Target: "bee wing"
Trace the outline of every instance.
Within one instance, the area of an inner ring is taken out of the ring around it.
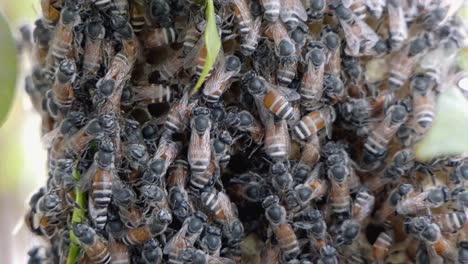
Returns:
[[[130,261],[129,258],[129,251],[127,246],[121,243],[117,242],[111,234],[109,236],[109,251],[112,260],[117,262],[118,260],[123,261],[125,260]],[[129,262],[124,262],[127,263]]]
[[[204,45],[205,44],[204,39],[204,37],[200,37],[196,44],[195,45],[192,49],[185,57],[183,61],[184,61],[184,69],[187,69],[193,66],[194,63],[200,50]]]
[[[281,5],[280,18],[283,22],[288,20],[290,17],[294,16],[298,19],[304,22],[307,21],[308,16],[306,11],[302,3],[302,1],[298,0],[281,0]]]
[[[207,255],[208,259],[208,264],[234,264],[237,263],[233,260],[229,258],[221,257],[211,256]]]
[[[153,85],[138,86],[134,87],[134,93],[135,91],[134,100],[136,101],[140,101],[150,99],[159,99],[164,98],[168,101],[170,100],[171,92],[170,88],[162,85],[155,85],[151,84]]]
[[[340,23],[344,33],[346,41],[346,50],[345,48],[346,53],[347,53],[352,56],[356,56],[359,55],[360,45],[360,41],[359,37],[355,34],[353,33],[352,28],[349,24],[340,20]]]
[[[404,14],[402,6],[396,1],[389,1],[387,7],[388,14],[389,18],[389,28],[392,36],[393,35],[397,34],[400,36],[397,36],[403,40],[405,40],[408,36],[408,30],[407,25],[405,19],[405,14]]]
[[[60,126],[57,127],[43,135],[41,139],[43,146],[48,149],[51,147],[54,141],[60,133]]]
[[[98,169],[98,167],[95,161],[92,164],[84,174],[82,174],[79,180],[78,185],[83,192],[90,190],[92,184],[93,178],[96,173]]]
[[[386,0],[364,0],[364,3],[367,7],[372,13],[376,18],[380,18],[383,12],[384,8],[386,4]]]
[[[242,21],[250,21],[250,23],[248,26],[251,30],[252,28],[252,21],[253,21],[251,13],[249,6],[246,1],[247,0],[232,0],[233,3],[238,10],[237,11],[241,17],[242,19]],[[236,10],[235,9],[234,14],[236,11]]]
[[[302,230],[307,230],[313,227],[312,223],[305,221],[297,221],[292,224],[295,228],[304,229]]]
[[[223,212],[225,215],[227,220],[233,219],[237,218],[236,211],[232,204],[228,196],[222,192],[218,192],[218,200],[221,206],[222,209],[223,207]]]
[[[276,86],[276,90],[289,101],[289,102],[294,101],[300,100],[301,97],[299,93],[296,91],[292,89],[286,88],[287,87]]]
[[[172,236],[165,246],[163,250],[163,254],[168,254],[174,250],[178,250],[178,248],[183,248],[180,246],[187,246],[187,242],[185,238],[184,238],[187,231],[187,225],[188,227],[187,220],[189,219],[186,219],[181,228],[177,233]]]

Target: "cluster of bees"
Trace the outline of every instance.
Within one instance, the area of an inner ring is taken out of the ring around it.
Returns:
[[[29,250],[30,263],[66,263],[71,245],[80,247],[78,263],[331,263],[468,263],[467,213],[468,199],[468,160],[453,157],[421,162],[415,160],[413,147],[425,134],[433,122],[436,97],[447,88],[457,70],[453,63],[465,37],[464,27],[455,13],[463,1],[435,0],[240,0],[214,1],[217,27],[222,48],[201,89],[193,93],[192,89],[203,70],[210,45],[203,36],[206,26],[204,4],[180,0],[41,0],[42,17],[36,21],[29,46],[35,65],[32,74],[26,78],[26,90],[42,119],[42,131],[48,152],[48,179],[46,185],[31,197],[26,222],[31,231],[45,239],[46,243]],[[76,202],[77,189],[85,194],[85,207]],[[256,241],[258,252],[245,246],[247,239]],[[71,219],[74,210],[85,210],[81,219]]]

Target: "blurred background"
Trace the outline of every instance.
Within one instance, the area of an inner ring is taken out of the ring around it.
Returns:
[[[35,112],[28,97],[24,90],[24,77],[29,65],[23,61],[19,61],[17,84],[14,101],[5,123],[0,128],[0,233],[2,237],[0,241],[0,254],[2,263],[27,263],[27,251],[32,245],[42,242],[32,236],[22,222],[27,203],[32,192],[38,188],[45,180],[46,169],[45,167],[46,153],[41,145],[40,130],[40,116]],[[6,18],[13,33],[17,33],[19,27],[25,24],[32,24],[39,15],[39,0],[24,0],[16,1],[0,0],[0,11]],[[1,65],[0,70],[4,67],[9,67],[9,65]],[[0,87],[0,89],[9,89],[6,87]]]

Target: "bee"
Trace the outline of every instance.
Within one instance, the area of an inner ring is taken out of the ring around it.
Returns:
[[[167,27],[169,28],[154,28],[145,32],[144,40],[144,47],[149,49],[153,48],[157,48],[166,46],[176,42],[177,40],[177,33],[175,29],[171,27]]]
[[[318,264],[339,264],[337,255],[338,254],[335,248],[331,246],[327,245],[320,249],[320,257],[318,261]]]
[[[27,253],[29,258],[27,263],[33,264],[34,263],[52,264],[53,263],[52,256],[50,249],[43,246],[34,246],[34,247],[30,249]]]
[[[328,236],[327,229],[327,225],[324,220],[320,211],[315,209],[310,208],[306,208],[302,214],[303,216],[301,221],[296,221],[293,225],[298,228],[303,229],[307,232],[307,237],[311,239],[311,242],[318,251],[322,250],[326,246],[327,234]]]
[[[377,177],[373,177],[366,182],[366,186],[373,192],[378,192],[382,190],[385,185],[398,180],[402,176],[404,175],[412,169],[414,165],[414,154],[412,150],[407,148],[397,151],[393,156],[391,160],[381,174]]]
[[[378,211],[376,212],[376,216],[377,220],[382,222],[384,221],[390,216],[395,213],[396,207],[401,200],[414,190],[413,186],[410,184],[402,184],[391,191],[386,200],[382,204]]]
[[[264,136],[264,129],[260,123],[249,111],[243,110],[239,112],[232,110],[230,110],[225,117],[224,121],[228,126],[233,127],[239,131],[249,133],[251,140],[257,144],[261,144],[263,140]]]
[[[147,264],[154,263],[158,264],[162,263],[163,255],[161,247],[158,241],[154,239],[151,239],[144,244],[141,254],[143,259]]]
[[[161,234],[165,232],[167,228],[172,221],[172,215],[168,209],[163,208],[157,212],[152,212],[151,217],[147,218],[144,225],[137,227],[128,229],[122,239],[123,243],[128,246],[132,246],[141,245],[150,240],[154,237]]]
[[[184,131],[188,125],[190,118],[190,114],[196,102],[189,103],[190,95],[188,91],[185,91],[181,98],[177,102],[173,103],[167,115],[166,120],[164,126],[166,131],[171,134],[176,133],[180,133]]]
[[[88,23],[86,29],[86,40],[84,53],[83,60],[83,75],[87,78],[96,76],[101,66],[104,61],[104,53],[103,44],[106,32],[104,27],[100,21],[93,21]]]
[[[294,213],[298,213],[301,209],[305,208],[310,205],[310,201],[319,200],[325,196],[329,190],[329,184],[322,179],[317,178],[313,177],[309,177],[305,183],[296,185],[293,191],[288,193],[287,202],[289,210]]]
[[[185,249],[191,247],[199,238],[205,227],[207,220],[207,216],[197,210],[194,215],[186,219],[182,224],[182,226],[176,234],[168,241],[163,250],[163,253],[169,256],[168,259],[168,263],[173,263],[171,264],[179,263],[180,256]]]
[[[411,87],[413,91],[412,95],[413,99],[413,113],[414,121],[413,128],[417,134],[416,136],[424,134],[431,126],[433,122],[435,115],[435,107],[436,103],[435,101],[436,97],[434,92],[430,84],[430,80],[423,76],[413,76],[411,83]]]
[[[153,23],[155,23],[159,24],[164,27],[166,27],[173,23],[173,18],[172,14],[171,14],[174,9],[181,9],[185,8],[179,3],[173,3],[173,5],[172,6],[170,2],[158,0],[148,0],[150,1],[146,1],[146,5],[145,8],[149,10],[149,17]]]
[[[301,156],[298,164],[302,164],[310,167],[314,167],[315,164],[319,161],[320,157],[320,144],[319,139],[317,135],[311,135],[310,139],[306,142],[303,144],[302,149]]]
[[[427,208],[435,208],[441,206],[448,201],[449,195],[449,189],[445,186],[437,186],[429,189],[425,191],[419,192],[412,192],[407,195],[401,200],[400,200],[396,206],[396,213],[403,215],[408,215],[415,214],[418,212]]]
[[[33,31],[34,47],[34,56],[40,67],[44,67],[46,63],[46,59],[48,54],[49,48],[49,42],[51,38],[52,30],[46,27],[46,26],[42,20],[39,19],[35,21],[35,27]]]
[[[452,234],[458,232],[465,224],[467,220],[466,214],[463,212],[456,211],[454,212],[450,212],[432,215],[432,217],[435,223],[439,226],[442,233],[447,234]]]
[[[136,204],[137,200],[137,195],[133,189],[127,183],[122,181],[116,176],[112,184],[112,202],[118,210],[118,214],[121,220],[126,227],[130,228],[134,228],[143,225],[143,220],[142,213],[140,209]]]
[[[264,10],[264,19],[270,22],[275,22],[278,20],[280,13],[281,5],[281,1],[279,0],[260,0],[260,4],[261,4]]]
[[[293,181],[292,175],[290,174],[287,166],[280,162],[276,162],[271,166],[270,171],[272,177],[271,181],[274,188],[278,193],[285,193],[289,190],[291,189]]]
[[[46,72],[50,75],[48,76],[53,76],[55,69],[59,62],[67,57],[71,53],[73,49],[74,33],[74,27],[80,23],[80,17],[77,11],[69,7],[65,7],[67,8],[62,9],[59,22],[55,29],[50,46],[49,52],[46,58]]]
[[[133,3],[130,7],[129,13],[131,26],[133,27],[134,32],[138,34],[138,33],[142,31],[145,24],[145,1],[141,0],[136,0],[138,1],[133,1]]]
[[[278,85],[285,86],[289,85],[295,77],[299,60],[299,57],[295,55],[292,56],[284,57],[280,59],[279,64],[277,68],[277,79]]]
[[[70,107],[74,99],[73,84],[75,80],[76,76],[76,63],[72,60],[62,60],[58,66],[56,74],[55,81],[52,87],[53,97],[54,97],[54,101],[60,108],[67,109]]]
[[[255,203],[261,202],[266,196],[267,191],[265,183],[263,178],[252,172],[236,176],[230,179],[230,184],[229,191],[231,191],[233,196],[234,197],[239,200],[244,201]]]
[[[280,263],[281,258],[280,257],[280,249],[278,245],[273,245],[269,239],[266,244],[263,248],[261,252],[260,263],[263,264],[272,264],[270,263],[276,264]]]
[[[458,257],[457,259],[459,263],[463,263],[464,264],[468,262],[468,245],[466,241],[460,241],[458,244]]]
[[[365,20],[367,15],[367,11],[366,6],[364,2],[364,0],[359,0],[355,1],[352,1],[351,5],[349,7],[353,12],[356,16],[358,18],[362,20]]]
[[[221,62],[210,77],[205,83],[203,91],[203,98],[209,103],[216,103],[221,97],[226,90],[229,89],[234,77],[238,74],[241,68],[241,61],[237,56],[231,55],[220,60]]]
[[[233,0],[233,6],[232,4],[233,12],[238,22],[238,26],[240,34],[244,36],[250,34],[248,33],[252,30],[253,20],[252,15],[248,4],[247,4],[246,0]]]
[[[197,20],[194,20],[193,24],[188,28],[185,34],[182,51],[183,49],[183,55],[187,56],[195,47],[201,36],[204,30],[205,30],[206,22],[205,20],[200,20],[202,21],[194,22]]]
[[[188,191],[184,188],[187,181],[189,172],[189,167],[188,163],[184,160],[179,159],[174,162],[169,168],[168,173],[168,177],[167,182],[169,190],[168,200],[171,206],[173,212],[177,217],[183,221],[193,212],[192,206],[189,200]]]
[[[271,23],[267,26],[265,34],[270,37],[273,41],[275,45],[275,52],[277,57],[281,58],[291,56],[296,53],[295,46],[293,42],[289,36],[286,29],[282,23],[278,21]]]
[[[112,236],[109,236],[109,239],[108,248],[111,258],[111,262],[117,264],[129,264],[130,262],[129,250],[128,246],[116,241]]]
[[[369,11],[375,18],[380,19],[383,13],[384,9],[386,5],[386,0],[364,0],[364,2],[366,6]]]
[[[454,248],[452,247],[452,243],[441,234],[440,228],[437,224],[433,223],[429,223],[420,233],[419,235],[422,240],[430,245],[434,250],[436,254],[451,259],[453,259],[455,256]]]
[[[329,198],[332,212],[339,215],[350,215],[351,200],[349,192],[349,188],[347,184],[347,180],[350,174],[349,168],[343,164],[336,164],[329,168],[327,173],[329,178],[331,182],[331,189]]]
[[[353,13],[351,9],[347,8],[340,3],[335,9],[335,14],[338,18],[346,40],[347,46],[345,49],[346,53],[351,56],[359,56],[368,54],[372,52],[372,49],[378,41],[379,39],[378,35],[364,21],[360,19]]]
[[[200,242],[200,245],[203,251],[204,251],[211,256],[219,256],[222,243],[221,238],[222,234],[220,229],[214,226],[208,225],[205,229],[205,234],[202,238]]]
[[[192,176],[198,176],[202,174],[206,171],[210,163],[211,158],[210,139],[211,121],[209,117],[209,109],[202,107],[196,107],[192,112],[193,116],[191,122],[191,137],[189,146],[188,151],[188,161],[190,165],[192,173]]]
[[[336,240],[336,244],[339,246],[349,246],[351,245],[358,239],[361,232],[361,225],[357,222],[353,220],[345,220],[341,225],[338,231],[337,237]]]
[[[325,97],[323,98],[325,102],[326,102],[331,105],[334,105],[339,102],[344,101],[345,97],[345,90],[344,85],[340,78],[337,76],[332,74],[326,73],[325,73],[323,81],[323,90]]]
[[[365,164],[365,167],[374,168],[379,165],[379,160],[383,159],[386,155],[389,142],[396,133],[398,129],[402,124],[406,122],[408,114],[407,110],[404,106],[400,105],[393,105],[386,111],[384,119],[370,132],[364,144],[364,153],[363,160]]]
[[[235,261],[229,258],[210,255],[203,251],[198,249],[196,249],[193,247],[188,247],[183,250],[180,257],[182,261],[182,263],[192,263],[196,262],[203,263],[207,263],[220,264],[222,263],[233,264],[237,263]]]
[[[389,74],[388,83],[391,89],[395,90],[403,86],[410,75],[412,71],[418,57],[423,53],[425,49],[429,46],[427,38],[424,36],[415,39],[405,46],[391,57],[390,62],[390,70]]]
[[[388,2],[387,7],[389,21],[389,25],[390,43],[392,50],[396,50],[400,49],[404,42],[408,37],[408,30],[406,22],[404,18],[405,14],[404,13],[402,4],[397,1],[392,0]]]
[[[305,140],[309,139],[312,135],[316,135],[319,131],[325,128],[327,133],[328,137],[331,137],[331,125],[335,118],[335,113],[333,108],[326,107],[317,111],[311,112],[306,115],[299,121],[297,125],[293,127],[293,132],[296,137],[301,140]]]
[[[326,58],[325,67],[324,71],[328,73],[332,74],[336,76],[340,76],[341,72],[341,43],[340,39],[338,35],[334,30],[329,27],[324,27],[320,33],[321,41],[326,48],[328,52]]]
[[[267,109],[277,117],[280,119],[291,120],[295,118],[296,114],[290,102],[298,99],[299,95],[284,88],[282,90],[273,88],[273,85],[257,77],[253,77],[253,78],[249,80],[247,84],[247,88],[249,92],[255,99],[258,107],[263,107]]]
[[[112,197],[112,183],[115,176],[114,158],[114,146],[110,140],[106,140],[101,142],[99,147],[99,151],[95,154],[93,163],[86,173],[82,176],[81,180],[82,190],[84,191],[89,190],[89,211],[92,219],[98,231],[103,230],[104,227],[107,221],[107,209]]]
[[[323,81],[326,57],[323,43],[316,41],[310,41],[307,47],[307,51],[306,58],[307,62],[306,70],[302,79],[300,88],[299,93],[301,97],[300,102],[302,106],[309,110],[313,110],[318,107],[318,103],[322,97],[323,89]]]
[[[364,187],[362,187],[356,194],[356,196],[353,204],[352,205],[352,218],[358,222],[361,223],[367,219],[371,214],[374,208],[375,200],[375,198],[371,191]]]
[[[289,0],[285,1],[281,1],[281,7],[279,16],[281,21],[285,24],[286,24],[289,30],[295,30],[299,23],[303,23],[307,21],[308,17],[307,13],[302,3],[302,1],[298,0]]]
[[[280,247],[282,255],[286,259],[292,259],[296,257],[300,254],[300,249],[298,240],[296,235],[290,224],[286,220],[286,216],[287,216],[285,208],[279,204],[279,198],[274,195],[265,198],[262,204],[263,208],[265,208],[265,215],[276,238]]]
[[[227,166],[229,162],[231,157],[230,154],[230,147],[233,143],[233,139],[228,131],[222,131],[218,136],[216,139],[212,139],[211,142],[212,154],[214,159],[217,164],[217,167],[224,168]]]
[[[307,14],[309,19],[311,22],[315,22],[323,20],[325,14],[327,10],[327,1],[325,0],[312,0],[311,2],[310,0],[310,5],[307,10]]]
[[[176,77],[179,72],[180,72],[184,65],[184,59],[182,56],[182,51],[178,50],[180,51],[175,52],[165,60],[161,67],[159,71],[160,77],[162,80],[169,81],[173,78]]]
[[[286,121],[282,120],[275,122],[272,117],[265,126],[264,147],[263,147],[265,152],[269,157],[275,161],[281,161],[286,160],[289,154],[291,144],[287,125]]]
[[[78,242],[88,258],[94,263],[111,263],[111,257],[108,248],[107,241],[106,241],[96,233],[96,231],[86,224],[82,223],[74,223],[73,226],[73,232]]]
[[[110,12],[112,16],[123,16],[127,18],[129,17],[129,2],[125,0],[112,0],[112,5],[110,8]]]
[[[172,88],[164,85],[149,84],[149,85],[138,86],[134,87],[135,94],[133,99],[135,103],[143,105],[147,105],[157,103],[168,103],[172,102],[173,98],[175,97],[174,92]]]
[[[151,183],[164,183],[165,177],[167,170],[170,165],[176,158],[181,149],[181,147],[179,143],[171,141],[171,140],[163,137],[160,141],[159,145],[153,157],[149,160],[148,164],[147,169],[143,175],[143,181]]]
[[[144,206],[144,210],[143,215],[150,215],[154,211],[158,211],[162,209],[169,209],[169,204],[167,198],[167,194],[166,190],[162,188],[155,184],[145,184],[139,188],[140,190],[140,199],[139,199]]]
[[[391,247],[393,243],[393,237],[391,233],[387,232],[381,232],[378,236],[375,242],[373,243],[372,248],[372,255],[374,259],[377,263],[384,263],[384,260],[389,253]]]
[[[47,26],[52,26],[57,23],[60,17],[60,11],[58,7],[57,9],[56,3],[57,5],[57,1],[53,0],[41,0],[41,5],[43,20],[49,25]]]

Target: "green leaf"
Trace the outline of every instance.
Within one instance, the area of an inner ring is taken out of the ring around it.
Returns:
[[[468,152],[468,102],[460,91],[454,87],[450,87],[439,96],[436,114],[433,125],[429,130],[426,136],[420,143],[416,145],[416,158],[422,161],[441,156],[448,156],[459,155]]]
[[[17,66],[16,45],[9,26],[5,18],[1,12],[0,15],[0,38],[1,42],[0,47],[0,112],[0,127],[6,119],[7,115],[12,104],[16,86],[17,70]]]
[[[72,217],[72,221],[71,226],[75,223],[81,223],[83,218],[85,217],[85,196],[78,186],[75,189],[75,196],[76,194],[75,200],[76,204],[80,207],[75,207],[73,211]],[[76,237],[73,232],[72,227],[70,230],[70,245],[66,264],[74,264],[79,253],[80,249]],[[79,172],[76,169],[73,173],[74,182],[78,182],[80,178]]]
[[[204,34],[204,43],[207,53],[204,67],[200,77],[197,82],[195,86],[192,90],[192,94],[198,91],[215,62],[221,47],[221,41],[219,36],[217,27],[216,22],[215,11],[214,7],[213,0],[206,0],[206,7],[205,14],[207,22]]]

